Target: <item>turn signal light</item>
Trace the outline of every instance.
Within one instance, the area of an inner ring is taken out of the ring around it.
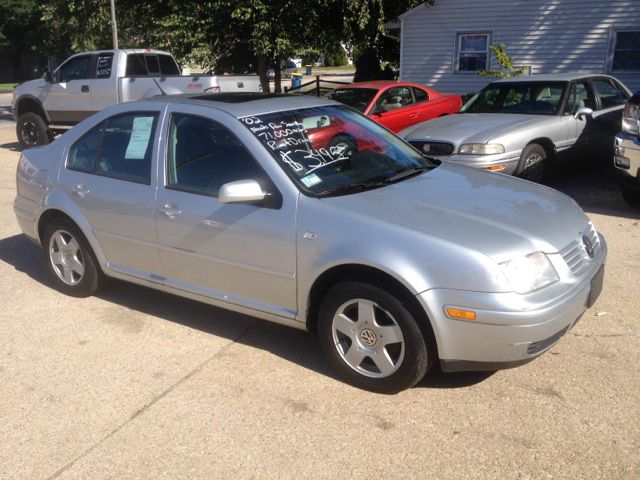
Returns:
[[[446,309],[446,313],[449,317],[457,319],[468,320],[476,320],[476,313],[473,311],[447,307]]]
[[[485,167],[484,168],[484,169],[492,172],[500,171],[504,170],[506,166],[503,164],[498,164],[500,165],[496,165]]]

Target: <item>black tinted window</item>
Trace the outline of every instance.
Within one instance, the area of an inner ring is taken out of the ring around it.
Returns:
[[[151,173],[151,159],[157,114],[153,113],[135,113],[115,116],[110,118],[78,140],[71,149],[67,167],[75,170],[79,170],[120,179],[149,184]]]
[[[160,73],[160,67],[157,55],[145,55],[145,58],[147,66],[147,70],[150,75],[159,75]]]
[[[160,67],[160,71],[162,75],[180,75],[180,71],[176,63],[173,58],[169,55],[159,55],[157,56],[159,63]]]
[[[179,114],[174,114],[171,119],[167,165],[168,186],[183,190],[215,196],[223,184],[237,180],[252,179],[262,182],[266,179],[264,173],[240,141],[225,127],[214,121],[201,117]]]
[[[345,88],[343,89],[335,89],[329,96],[329,98],[347,105],[361,112],[365,111],[377,93],[377,90],[373,89],[359,88]]]
[[[136,76],[147,75],[147,68],[145,60],[143,54],[130,54],[127,56],[126,75],[129,76]]]
[[[73,58],[62,65],[58,73],[58,82],[65,83],[74,80],[89,78],[89,72],[91,57],[92,56],[86,55]]]

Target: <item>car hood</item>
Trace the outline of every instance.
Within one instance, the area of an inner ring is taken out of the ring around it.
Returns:
[[[440,237],[485,254],[499,262],[536,251],[555,254],[578,237],[585,228],[588,220],[583,212],[571,198],[550,188],[512,177],[444,163],[433,170],[394,184],[365,192],[326,199],[339,209],[376,218],[378,221],[420,231],[426,234]]]
[[[485,113],[481,114],[463,113],[438,118],[412,126],[400,132],[399,136],[408,141],[413,140],[442,140],[452,142],[457,146],[464,143],[486,143],[496,136],[509,130],[525,127],[530,128],[533,124],[545,122],[548,116],[519,114],[499,114]]]

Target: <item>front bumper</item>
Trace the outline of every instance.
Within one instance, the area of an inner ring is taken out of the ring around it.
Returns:
[[[604,266],[607,252],[606,241],[600,236],[601,247],[587,270],[566,284],[570,289],[565,288],[561,285],[525,295],[509,293],[482,293],[457,290],[433,289],[419,294],[419,299],[426,309],[434,329],[441,366],[444,371],[493,370],[513,367],[532,361],[550,348],[572,329],[587,309],[593,280]],[[444,308],[449,306],[470,309],[477,311],[477,319],[472,321],[451,319],[445,315]],[[554,291],[553,298],[548,298],[545,290]]]
[[[457,165],[462,165],[480,169],[492,170],[500,166],[504,166],[504,168],[494,171],[506,174],[513,175],[517,167],[520,157],[521,151],[515,152],[507,152],[502,154],[488,155],[463,155],[455,154],[447,156],[437,156],[431,155],[432,157],[445,162],[451,162]]]
[[[615,148],[614,165],[619,173],[618,177],[620,181],[626,185],[640,189],[640,138],[621,132],[615,137]]]

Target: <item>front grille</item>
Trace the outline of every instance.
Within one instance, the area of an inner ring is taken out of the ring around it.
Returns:
[[[562,330],[548,338],[540,341],[531,343],[527,349],[527,354],[535,354],[541,352],[555,343],[568,331],[569,325],[562,329]]]
[[[601,247],[599,238],[595,229],[590,221],[587,227],[580,235],[579,238],[573,241],[561,250],[560,253],[572,273],[577,276],[581,275],[589,266],[592,259],[587,253],[582,240],[583,235],[589,238],[593,246],[594,254],[596,257]]]
[[[421,152],[427,155],[444,156],[448,156],[452,154],[454,150],[454,146],[452,144],[444,142],[420,141],[409,141],[409,143]]]

